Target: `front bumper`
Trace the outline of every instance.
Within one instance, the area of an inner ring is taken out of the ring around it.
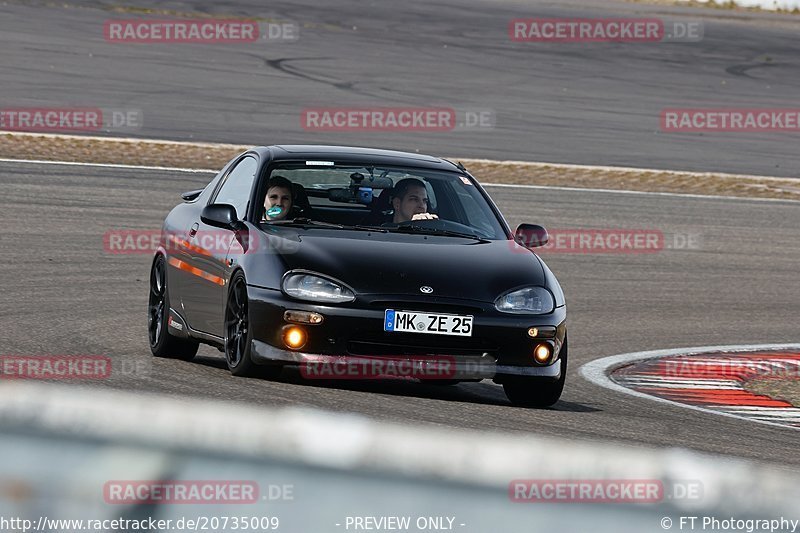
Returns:
[[[562,307],[547,315],[513,315],[500,313],[489,304],[450,298],[432,298],[426,301],[403,295],[372,297],[359,296],[359,300],[345,305],[319,305],[291,300],[280,291],[248,286],[248,292],[253,338],[251,356],[256,365],[278,363],[299,365],[344,364],[354,361],[385,360],[414,365],[418,369],[414,376],[427,375],[425,368],[435,367],[452,371],[446,377],[450,379],[493,379],[507,375],[534,376],[558,380],[561,376],[561,361],[558,350],[562,345],[566,334],[566,308]],[[469,337],[389,332],[384,332],[384,312],[387,308],[425,312],[439,312],[473,316],[473,335]],[[324,322],[314,325],[298,325],[307,332],[308,342],[298,350],[288,349],[283,341],[284,328],[296,325],[283,319],[286,310],[310,311],[324,315]],[[533,360],[533,349],[542,341],[551,344],[556,351],[548,364],[539,364]],[[533,338],[527,333],[530,327],[540,328],[540,336]]]
[[[520,366],[498,365],[494,359],[477,361],[473,358],[459,357],[437,359],[433,356],[429,365],[422,364],[420,356],[388,356],[384,358],[392,361],[393,365],[381,365],[382,373],[369,364],[374,358],[347,355],[331,356],[281,349],[261,341],[253,339],[251,350],[251,357],[254,363],[263,365],[279,363],[303,366],[306,374],[333,379],[356,379],[368,377],[414,377],[424,379],[441,379],[474,380],[502,378],[504,376],[533,376],[557,380],[561,378],[562,362],[560,358],[550,365],[524,367]],[[398,369],[393,374],[388,368]]]

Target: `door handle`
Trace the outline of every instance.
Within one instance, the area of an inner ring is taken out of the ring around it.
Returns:
[[[193,238],[196,234],[199,228],[199,224],[198,223],[194,223],[191,228],[189,232],[189,236]]]

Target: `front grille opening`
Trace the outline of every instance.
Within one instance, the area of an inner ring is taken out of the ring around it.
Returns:
[[[386,343],[361,341],[351,341],[347,343],[347,350],[350,355],[375,356],[410,355],[422,356],[429,355],[480,356],[486,352],[493,356],[497,351],[496,347],[489,348],[475,347],[477,346],[465,347],[425,344]]]
[[[438,313],[460,315],[471,315],[475,316],[483,314],[484,310],[478,306],[474,306],[448,303],[430,302],[406,301],[374,301],[369,303],[369,307],[380,309],[391,309],[409,311],[417,311],[423,313]]]

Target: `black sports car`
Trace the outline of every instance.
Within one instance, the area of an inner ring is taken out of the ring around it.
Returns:
[[[155,356],[191,359],[202,342],[221,349],[233,375],[263,374],[276,376],[284,365],[299,365],[305,377],[365,378],[400,374],[442,384],[491,379],[502,385],[512,404],[549,407],[559,399],[564,385],[567,361],[566,307],[563,292],[551,271],[531,249],[546,243],[548,234],[541,226],[522,224],[513,233],[487,193],[462,165],[424,155],[372,149],[323,146],[274,146],[253,148],[230,161],[204,189],[186,193],[164,222],[161,244],[152,263],[148,317],[150,347]]]

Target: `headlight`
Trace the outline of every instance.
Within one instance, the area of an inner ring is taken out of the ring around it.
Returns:
[[[547,314],[553,311],[554,307],[554,301],[550,292],[546,289],[542,287],[529,287],[516,290],[501,296],[495,302],[496,308],[501,312],[521,314]]]
[[[282,286],[284,292],[288,295],[298,299],[315,302],[340,303],[353,301],[355,298],[353,291],[340,282],[317,275],[305,273],[294,273],[286,276],[283,281]]]

